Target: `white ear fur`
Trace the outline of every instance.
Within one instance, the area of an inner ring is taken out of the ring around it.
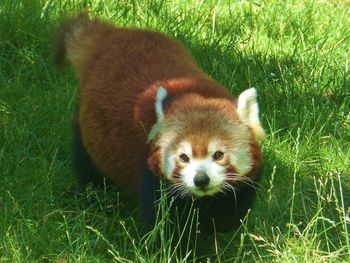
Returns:
[[[163,106],[163,102],[165,98],[166,98],[168,93],[167,93],[166,89],[160,86],[157,91],[156,98],[155,106],[156,110],[157,121],[162,121],[164,117]]]
[[[240,120],[246,125],[252,128],[256,137],[256,138],[261,140],[265,138],[265,133],[260,123],[259,116],[259,110],[257,100],[257,92],[255,88],[251,88],[244,91],[239,95],[238,100],[238,105],[237,110]]]
[[[162,127],[162,123],[164,118],[163,103],[164,99],[166,98],[168,94],[166,89],[161,86],[160,86],[157,91],[155,103],[155,109],[156,113],[157,121],[153,126],[148,136],[148,142],[152,141],[161,129]]]

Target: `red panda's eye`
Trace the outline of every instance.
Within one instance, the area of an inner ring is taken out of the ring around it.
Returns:
[[[191,160],[190,159],[186,154],[181,154],[179,157],[182,162],[187,163]]]
[[[224,153],[220,151],[216,151],[213,156],[213,159],[216,161],[221,160],[223,158],[224,154]]]

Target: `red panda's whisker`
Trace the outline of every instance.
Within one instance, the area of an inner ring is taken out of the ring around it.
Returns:
[[[163,190],[167,190],[165,191],[165,195],[160,197],[160,198],[153,203],[157,204],[164,199],[167,199],[169,195],[170,197],[172,194],[175,199],[176,199],[183,189],[180,189],[185,187],[179,182],[171,184],[171,185]]]
[[[173,185],[170,185],[161,189],[160,189],[155,190],[160,192],[163,191],[167,191],[173,188]]]
[[[230,187],[230,185],[226,182],[224,182],[222,186],[222,189],[227,190],[231,190]]]
[[[187,189],[183,184],[182,182],[175,182],[177,183],[173,183],[170,187],[170,190],[165,194],[168,196],[173,196],[175,199],[180,196],[184,195],[184,191],[185,193],[187,190]]]
[[[231,182],[241,182],[248,185],[256,190],[257,190],[257,187],[261,185],[260,184],[248,177],[243,175],[238,175],[240,176],[226,176],[225,180]]]
[[[231,176],[229,175],[234,176],[240,176],[240,174],[236,173],[226,173],[223,175],[227,176]]]
[[[170,191],[166,194],[169,195],[170,195],[176,192],[181,190],[182,184],[178,183],[176,183],[170,186]]]
[[[179,180],[174,180],[173,182],[169,183],[167,183],[160,189],[158,191],[164,190],[168,190],[174,187],[175,186],[179,185],[180,183],[181,185],[181,181]],[[176,179],[175,177],[174,179]]]
[[[154,204],[159,204],[162,200],[166,199],[166,196],[161,196],[160,198],[154,201]]]
[[[173,191],[176,197],[185,198],[191,195],[191,190],[187,187],[184,184],[181,180],[178,180],[177,182],[173,184],[175,186],[176,190]]]
[[[241,176],[242,182],[248,182],[255,186],[260,186],[262,185],[257,182],[246,176]]]
[[[228,178],[230,177],[226,178],[225,177],[226,181],[239,182],[248,183],[252,183],[256,184],[256,182],[255,182],[250,179],[244,178],[245,177],[238,178],[240,177],[232,178]]]
[[[226,189],[233,190],[234,191],[238,189],[236,188],[232,185],[226,182],[224,182],[224,186]]]
[[[231,189],[234,195],[235,203],[237,203],[236,191],[237,189],[233,186],[229,184],[226,182],[224,182],[224,186],[228,188],[230,191]]]
[[[227,195],[230,190],[231,192],[231,188],[227,185],[226,184],[228,183],[224,184],[223,184],[219,191],[219,192],[225,194],[223,195]]]
[[[182,198],[186,198],[185,197],[190,195],[191,191],[190,189],[184,186],[183,187],[181,194],[180,192],[180,197]]]
[[[169,195],[170,196],[177,192],[178,190],[178,188],[173,187],[166,193],[167,197]]]
[[[240,182],[245,184],[255,189],[255,190],[259,190],[258,189],[259,184],[253,181],[245,180],[244,179],[242,180],[237,179],[231,180],[230,179],[226,181],[236,182]]]
[[[251,182],[255,184],[259,184],[257,182],[248,177],[243,175],[233,176],[226,176],[229,174],[225,174],[227,180],[238,181],[246,181]]]
[[[182,190],[179,194],[179,195],[181,198],[185,198],[187,194],[187,193],[186,189],[182,189]]]

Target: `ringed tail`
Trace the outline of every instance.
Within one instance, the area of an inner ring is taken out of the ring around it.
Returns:
[[[59,66],[63,66],[65,59],[67,58],[69,62],[77,69],[79,70],[84,63],[84,58],[89,45],[92,41],[94,34],[98,33],[98,29],[103,23],[95,19],[90,19],[87,11],[79,13],[78,15],[68,17],[62,20],[55,31],[53,37],[53,62]]]

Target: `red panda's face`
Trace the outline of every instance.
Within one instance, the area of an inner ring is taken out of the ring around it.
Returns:
[[[263,131],[256,115],[258,111],[256,101],[249,101],[251,94],[245,95],[248,106],[242,104],[242,97],[238,101],[238,107],[235,107],[234,103],[226,99],[208,99],[192,93],[173,101],[168,111],[164,114],[161,103],[167,94],[164,89],[157,93],[156,108],[158,121],[154,126],[149,137],[153,144],[158,150],[156,165],[160,174],[166,177],[173,185],[172,190],[181,196],[192,194],[196,196],[213,195],[220,192],[234,191],[237,185],[244,183],[249,184],[254,180],[256,168],[260,166],[261,158],[257,139]],[[252,96],[256,96],[254,88]]]
[[[158,116],[160,120],[154,127],[153,131],[156,135],[152,143],[158,148],[157,163],[159,172],[174,184],[171,191],[181,196],[189,195],[202,196],[213,195],[220,192],[233,191],[240,184],[245,183],[249,184],[254,179],[254,169],[261,165],[260,153],[253,127],[246,124],[232,102],[226,99],[206,99],[197,95],[186,95],[186,97],[174,101],[166,115],[162,111]]]
[[[221,141],[217,139],[213,139],[205,146],[200,147],[191,141],[182,141],[178,146],[175,152],[166,154],[163,170],[166,177],[174,183],[174,191],[178,191],[184,195],[188,193],[191,193],[197,196],[212,195],[218,192],[223,192],[226,190],[231,190],[233,180],[238,174],[234,172],[232,164],[232,155],[230,149],[227,149]],[[202,150],[204,152],[198,152],[198,150]]]
[[[205,131],[201,129],[186,136],[179,131],[180,136],[176,136],[172,141],[172,134],[163,133],[159,141],[161,146],[160,151],[160,168],[161,172],[167,179],[173,183],[173,191],[177,191],[181,195],[192,194],[196,196],[214,195],[219,192],[232,191],[236,183],[251,180],[246,175],[251,171],[253,161],[250,156],[249,133],[245,126],[239,127],[243,132],[237,132],[237,127],[232,129],[236,134],[231,133],[226,129],[227,125],[225,123],[224,127],[217,126],[213,134],[209,133],[211,129]]]

